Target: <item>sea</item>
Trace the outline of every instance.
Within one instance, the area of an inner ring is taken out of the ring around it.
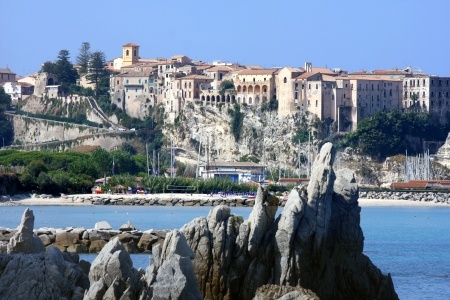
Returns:
[[[450,206],[428,207],[416,207],[364,206],[361,210],[361,225],[365,237],[364,244],[364,252],[383,273],[390,273],[397,293],[400,299],[450,299]],[[35,228],[49,227],[53,228],[76,227],[93,228],[97,221],[106,221],[115,229],[129,221],[138,229],[144,231],[150,229],[175,229],[180,227],[196,217],[206,216],[213,207],[120,206],[30,206],[35,216]],[[25,206],[2,206],[0,210],[0,227],[15,228],[19,225]],[[132,258],[135,267],[144,269],[148,266],[151,256],[142,254],[133,254]],[[252,208],[242,207],[232,207],[232,213],[248,218]],[[96,258],[94,254],[85,254],[80,257],[91,262]]]

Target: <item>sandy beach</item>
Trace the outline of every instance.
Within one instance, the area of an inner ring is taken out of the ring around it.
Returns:
[[[0,202],[0,206],[44,206],[53,205],[57,206],[64,205],[70,206],[93,205],[85,203],[73,201],[72,202],[73,196],[85,197],[88,196],[99,196],[92,194],[81,194],[77,195],[70,195],[70,197],[43,198],[39,197],[14,197],[9,201],[4,201]],[[418,201],[400,200],[372,199],[359,198],[359,204],[361,207],[376,206],[435,206],[450,207],[450,205],[441,203],[427,202]],[[151,196],[168,199],[173,197],[186,199],[187,200],[194,198],[199,198],[199,195],[181,194],[173,194],[168,193],[164,194],[154,194]],[[116,197],[134,197],[132,198],[146,197],[146,195],[112,195]],[[200,195],[200,197],[213,200],[220,196]]]

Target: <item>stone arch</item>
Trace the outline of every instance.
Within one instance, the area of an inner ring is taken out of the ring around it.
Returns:
[[[237,92],[240,93],[241,92],[241,88],[240,84],[237,88]]]
[[[287,78],[285,77],[284,76],[283,83],[287,83]]]
[[[226,102],[226,98],[225,95],[221,95],[223,96],[221,98],[222,102]]]
[[[247,92],[247,87],[245,86],[243,86],[242,92],[245,93]]]
[[[248,93],[253,93],[253,86],[250,85],[248,88]]]
[[[256,96],[255,99],[255,104],[259,104],[260,103],[260,99],[259,96]]]
[[[206,101],[210,101],[210,96],[208,95],[207,94]]]
[[[230,102],[230,95],[227,95],[226,98],[226,102]]]
[[[206,96],[202,95],[201,100],[204,101],[205,101],[205,97]]]
[[[242,103],[246,103],[246,97],[243,97],[242,102]]]
[[[235,95],[232,95],[231,98],[231,102],[234,103],[236,102],[236,98]]]
[[[241,100],[239,96],[237,99],[237,103],[240,104],[241,102]]]
[[[254,89],[254,93],[257,94],[259,94],[261,91],[261,87],[258,85],[256,85]]]
[[[262,91],[263,93],[267,93],[267,85],[263,85],[262,87]]]
[[[249,97],[248,102],[250,104],[252,104],[253,103],[252,98],[253,97]]]
[[[48,77],[47,84],[48,85],[54,85],[54,79],[50,77],[49,79]]]
[[[213,94],[211,97],[211,101],[216,101],[215,98],[215,96]]]

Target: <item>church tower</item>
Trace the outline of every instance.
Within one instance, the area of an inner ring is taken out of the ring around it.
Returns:
[[[131,43],[129,43],[122,46],[123,48],[123,53],[122,58],[123,62],[122,66],[127,66],[138,63],[139,59],[139,45]]]

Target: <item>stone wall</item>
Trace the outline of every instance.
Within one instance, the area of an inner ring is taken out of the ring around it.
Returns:
[[[435,192],[421,191],[423,192],[415,191],[379,191],[363,191],[359,194],[360,198],[372,199],[395,200],[417,201],[424,202],[441,203],[446,204],[450,204],[449,193],[445,192]]]

